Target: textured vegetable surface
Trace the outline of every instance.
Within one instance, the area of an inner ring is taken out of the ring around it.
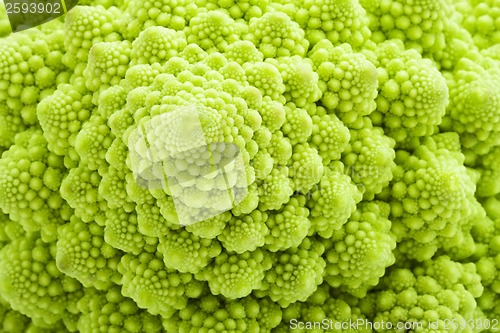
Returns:
[[[63,17],[37,27],[11,35],[3,3],[0,13],[0,332],[203,332],[499,332],[500,322],[500,1],[463,0],[241,0],[83,0]]]

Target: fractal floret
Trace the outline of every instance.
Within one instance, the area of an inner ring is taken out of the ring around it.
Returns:
[[[500,332],[500,40],[500,5],[499,1],[455,0],[193,0],[83,0],[61,17],[21,32],[11,32],[12,2],[0,3],[0,332],[260,333],[303,332]]]

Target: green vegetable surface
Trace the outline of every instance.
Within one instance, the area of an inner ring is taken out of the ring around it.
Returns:
[[[29,30],[11,34],[4,4],[0,6],[0,332],[206,333],[227,332],[500,332],[500,2],[472,0],[84,0],[62,17]]]

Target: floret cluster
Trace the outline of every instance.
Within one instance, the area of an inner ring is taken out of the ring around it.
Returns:
[[[414,332],[500,332],[500,24],[500,1],[496,0],[83,0],[63,17],[25,31],[11,34],[3,5],[0,12],[0,332],[120,332],[141,333],[290,332],[290,322],[352,321],[422,323]],[[238,191],[231,209],[221,209],[228,190],[217,185],[203,160],[234,168],[223,180]],[[158,165],[167,158],[171,166],[164,175]],[[229,162],[236,154],[242,159],[241,169]],[[196,223],[184,223],[184,216],[196,216]],[[388,332],[393,330],[365,328],[364,332]],[[191,138],[196,122],[200,137]]]

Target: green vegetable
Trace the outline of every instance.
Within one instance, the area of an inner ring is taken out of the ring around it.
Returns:
[[[83,0],[64,16],[41,26],[11,34],[4,4],[0,11],[0,332],[170,332],[175,333],[256,332],[500,332],[500,263],[500,2],[492,0],[304,0],[192,0]]]

